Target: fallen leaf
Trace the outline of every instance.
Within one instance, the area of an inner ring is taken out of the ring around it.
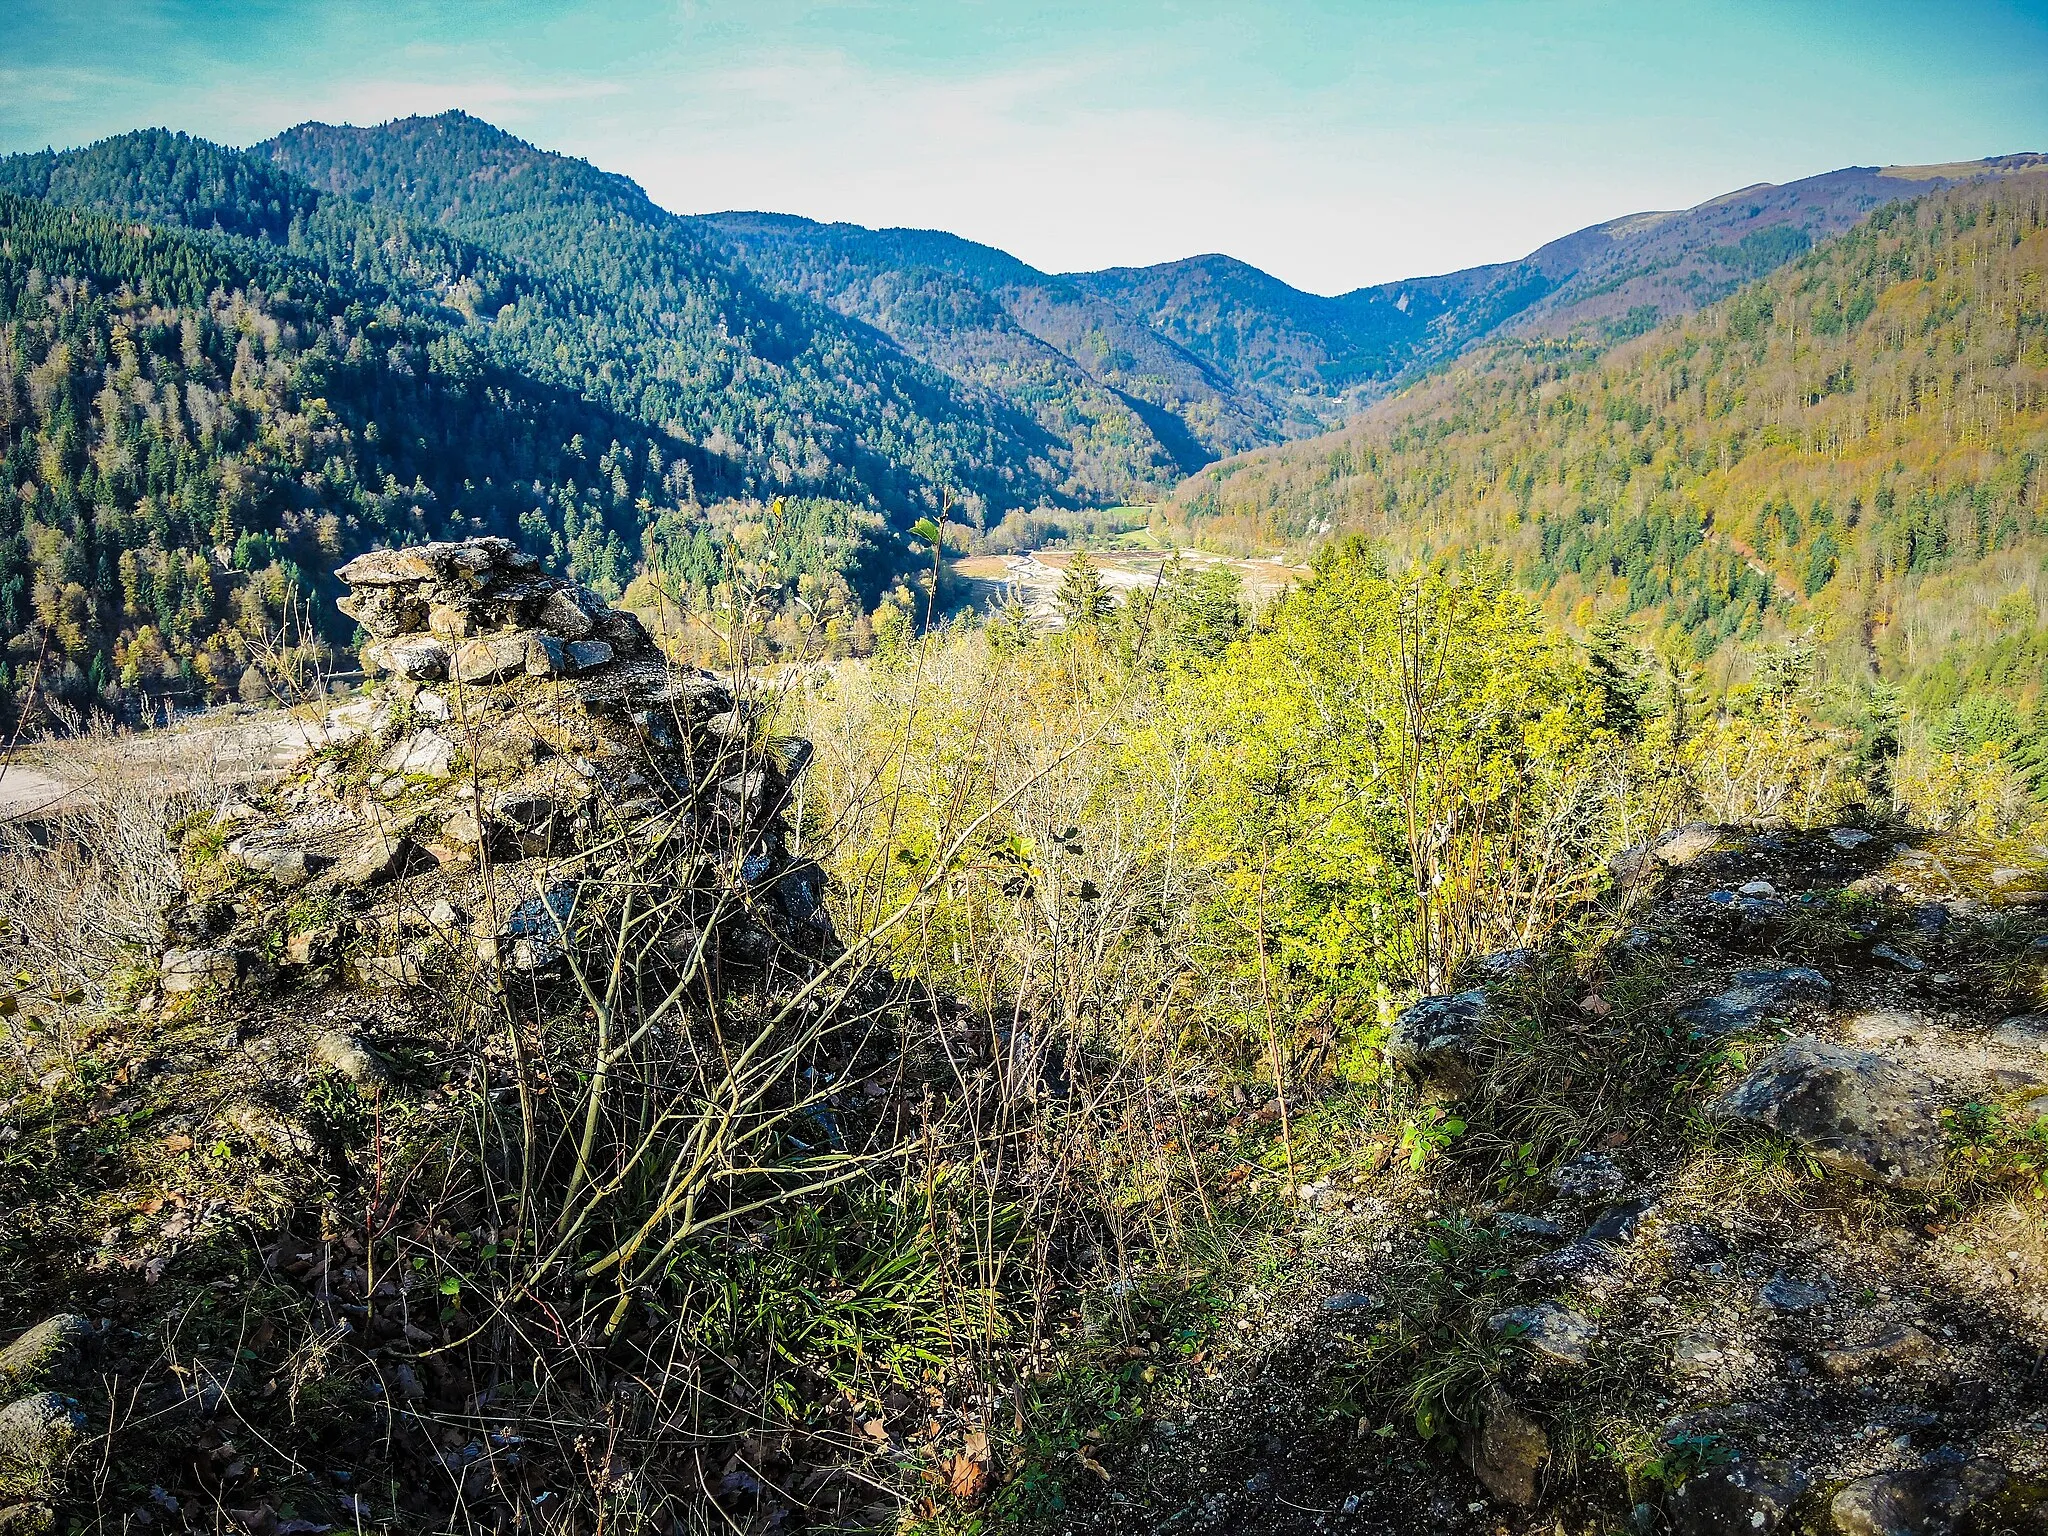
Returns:
[[[1107,1469],[1091,1455],[1089,1449],[1085,1446],[1077,1450],[1077,1458],[1083,1466],[1106,1483],[1111,1482],[1111,1476]]]
[[[878,1417],[865,1421],[862,1426],[863,1432],[869,1437],[879,1441],[887,1441],[888,1433],[884,1420]]]
[[[964,1502],[975,1500],[985,1488],[988,1475],[984,1465],[965,1454],[956,1454],[944,1464],[948,1487],[954,1499]]]

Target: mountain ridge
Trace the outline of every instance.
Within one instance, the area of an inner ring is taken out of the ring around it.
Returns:
[[[315,217],[305,198],[331,197],[481,247],[506,266],[513,290],[556,286],[558,322],[609,308],[606,322],[529,349],[520,364],[736,462],[749,488],[896,498],[936,502],[930,471],[949,475],[963,505],[981,520],[1047,503],[1112,504],[1160,497],[1205,463],[1330,430],[1408,381],[1494,336],[1575,336],[1609,344],[1712,302],[1892,200],[2043,163],[2033,151],[1928,166],[1848,167],[1781,184],[1752,183],[1686,209],[1637,211],[1569,232],[1518,259],[1315,295],[1223,252],[1086,272],[1045,273],[1008,252],[945,231],[832,223],[758,210],[684,215],[661,207],[632,179],[541,148],[461,111],[358,128],[305,122],[243,152],[211,145],[213,182],[154,173],[166,145],[204,144],[164,129],[0,162],[0,182],[34,195],[79,202],[78,163],[121,161],[133,191],[127,207],[85,197],[86,205],[287,244],[293,223]],[[870,383],[854,389],[904,401],[878,431],[846,418],[835,358],[857,356]],[[865,466],[835,476],[827,467],[858,456]],[[679,402],[674,380],[686,376],[697,397]],[[794,390],[800,410],[765,407]],[[977,436],[991,462],[970,471]],[[795,418],[811,427],[780,447]],[[499,335],[490,309],[472,316]]]
[[[2025,152],[1933,166],[1848,167],[1785,183],[1753,183],[1683,209],[1637,211],[1569,232],[1514,260],[1368,285],[1334,295],[1311,294],[1227,253],[1212,252],[1151,265],[1046,273],[1005,252],[943,231],[813,221],[797,215],[738,210],[695,215],[730,239],[735,259],[782,285],[874,324],[925,360],[1004,389],[1008,366],[1002,347],[964,331],[940,335],[925,320],[903,323],[875,289],[927,267],[945,271],[957,302],[1004,315],[1097,384],[1180,416],[1203,448],[1224,455],[1245,450],[1247,432],[1269,443],[1316,435],[1418,375],[1492,336],[1590,336],[1610,343],[1705,306],[1886,204],[1960,182],[2023,172],[2045,158]],[[1134,322],[1175,350],[1149,354],[1149,371],[1114,353]],[[1099,312],[1073,301],[1075,290],[1118,311],[1121,324],[1102,325]],[[1073,401],[1039,415],[1055,431]]]

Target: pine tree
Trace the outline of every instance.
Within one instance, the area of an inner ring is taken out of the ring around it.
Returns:
[[[1588,636],[1588,663],[1603,703],[1604,725],[1623,737],[1633,736],[1641,729],[1644,718],[1644,699],[1651,685],[1642,648],[1624,615],[1614,610],[1593,623]]]
[[[1096,624],[1111,612],[1113,604],[1086,549],[1084,545],[1076,549],[1069,562],[1056,596],[1056,603],[1067,630],[1077,630]]]

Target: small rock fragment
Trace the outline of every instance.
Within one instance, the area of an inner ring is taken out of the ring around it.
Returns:
[[[2010,1017],[2003,1020],[1993,1032],[1992,1038],[2001,1045],[2048,1054],[2048,1016],[2031,1015]]]
[[[1618,1193],[1626,1185],[1626,1178],[1612,1159],[1603,1153],[1588,1151],[1553,1170],[1548,1181],[1562,1193],[1576,1199],[1590,1200]]]
[[[453,741],[433,730],[421,730],[393,746],[380,761],[380,766],[386,773],[441,779],[450,777],[457,749]]]
[[[1503,1402],[1488,1408],[1476,1430],[1469,1431],[1461,1438],[1461,1453],[1477,1479],[1493,1497],[1518,1508],[1528,1508],[1536,1502],[1537,1477],[1549,1454],[1549,1438],[1540,1425],[1511,1405]]]
[[[70,1398],[46,1390],[17,1400],[0,1409],[0,1478],[32,1488],[47,1488],[56,1478],[87,1420]]]
[[[1527,974],[1534,969],[1538,958],[1535,949],[1524,946],[1509,949],[1486,955],[1471,963],[1472,972],[1485,979],[1496,981]]]
[[[318,1035],[312,1044],[311,1057],[316,1064],[332,1070],[353,1083],[378,1086],[388,1080],[388,1075],[383,1065],[356,1035],[342,1030],[327,1030]]]
[[[535,634],[528,637],[524,669],[529,675],[547,677],[559,676],[573,670],[566,645],[554,636],[543,634]]]
[[[372,829],[356,846],[349,858],[331,873],[335,883],[354,888],[368,887],[393,877],[406,867],[416,851],[411,841],[386,823]]]
[[[1721,835],[1717,828],[1702,822],[1687,825],[1667,834],[1652,846],[1652,857],[1669,867],[1679,867],[1692,862],[1719,846]]]
[[[1759,1297],[1763,1305],[1773,1312],[1786,1313],[1805,1311],[1825,1304],[1831,1294],[1825,1286],[1804,1282],[1779,1274],[1761,1287]]]
[[[2009,1480],[2004,1470],[1991,1462],[1941,1458],[1920,1467],[1858,1478],[1833,1498],[1829,1512],[1837,1536],[1953,1536],[1976,1507],[1997,1496]]]
[[[425,973],[419,956],[411,953],[358,955],[350,961],[351,974],[357,985],[371,989],[388,990],[406,987],[419,987],[425,984]]]
[[[223,948],[171,949],[164,952],[160,962],[160,987],[166,995],[186,994],[210,986],[231,988],[241,973],[241,956],[237,950]]]
[[[1518,1278],[1544,1283],[1572,1285],[1596,1294],[1612,1289],[1622,1278],[1622,1263],[1608,1244],[1580,1239],[1523,1263],[1516,1271]]]
[[[758,768],[722,780],[717,786],[715,807],[718,815],[728,821],[751,825],[760,815],[764,807],[768,788],[767,775]]]
[[[1619,1246],[1631,1242],[1640,1228],[1643,1218],[1651,1208],[1651,1201],[1639,1200],[1608,1207],[1584,1232],[1585,1239]]]
[[[1796,1000],[1826,1001],[1832,994],[1832,984],[1818,971],[1801,966],[1771,970],[1744,970],[1737,975],[1734,985],[1720,993],[1677,1011],[1677,1021],[1709,1038],[1734,1033],[1754,1026],[1772,1011]]]
[[[1556,1222],[1540,1217],[1521,1213],[1503,1212],[1495,1216],[1494,1223],[1502,1231],[1512,1235],[1535,1239],[1553,1238],[1562,1239],[1565,1235],[1565,1229]]]
[[[475,615],[466,604],[435,603],[428,609],[427,626],[432,635],[457,640],[467,639],[476,634],[478,627]]]
[[[486,684],[499,682],[527,671],[528,636],[520,634],[471,639],[455,650],[450,673],[456,680],[467,683]]]
[[[330,861],[299,846],[271,844],[253,844],[244,840],[228,845],[227,856],[243,868],[272,884],[289,889],[302,885]]]
[[[1555,1362],[1572,1365],[1585,1365],[1589,1358],[1589,1349],[1599,1330],[1584,1314],[1547,1301],[1508,1309],[1493,1315],[1489,1321],[1489,1329],[1496,1334],[1520,1339],[1541,1355]]]
[[[46,1387],[69,1376],[77,1364],[82,1346],[96,1335],[91,1321],[77,1314],[63,1313],[48,1318],[25,1331],[0,1351],[0,1384],[15,1391]]]
[[[539,625],[550,634],[565,640],[578,641],[587,638],[592,632],[594,624],[590,613],[572,590],[564,588],[551,593],[545,601],[539,613]]]
[[[255,1102],[244,1101],[229,1106],[221,1115],[228,1125],[248,1138],[260,1151],[275,1157],[311,1157],[317,1150],[317,1140],[305,1126]]]
[[[385,672],[410,681],[436,681],[448,676],[450,649],[443,640],[432,635],[403,634],[366,644],[359,653],[365,670],[372,673]]]
[[[1934,1341],[1918,1329],[1908,1326],[1891,1331],[1869,1344],[1820,1350],[1814,1356],[1815,1365],[1826,1375],[1837,1378],[1852,1378],[1928,1358],[1935,1352]]]
[[[1733,1462],[1701,1469],[1686,1479],[1665,1501],[1669,1527],[1678,1536],[1727,1536],[1732,1533],[1779,1531],[1808,1485],[1806,1477],[1783,1461],[1755,1461],[1739,1456]]]

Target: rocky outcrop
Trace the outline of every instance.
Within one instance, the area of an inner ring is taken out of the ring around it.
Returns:
[[[676,928],[708,933],[704,959],[718,965],[806,964],[833,941],[818,870],[788,856],[783,818],[791,783],[809,757],[804,743],[754,741],[749,707],[715,676],[669,665],[637,620],[578,584],[548,576],[506,540],[486,538],[364,554],[339,571],[350,591],[339,603],[369,637],[361,653],[374,682],[325,714],[309,757],[258,808],[238,814],[225,845],[195,834],[188,900],[172,914],[159,977],[163,996],[259,994],[281,985],[335,985],[388,993],[435,987],[469,970],[532,971],[557,965],[575,950],[577,934],[606,909],[614,888],[652,880],[681,898],[666,904]],[[367,1086],[383,1081],[384,1068],[365,1040],[331,1030],[314,1040],[310,1064]]]

